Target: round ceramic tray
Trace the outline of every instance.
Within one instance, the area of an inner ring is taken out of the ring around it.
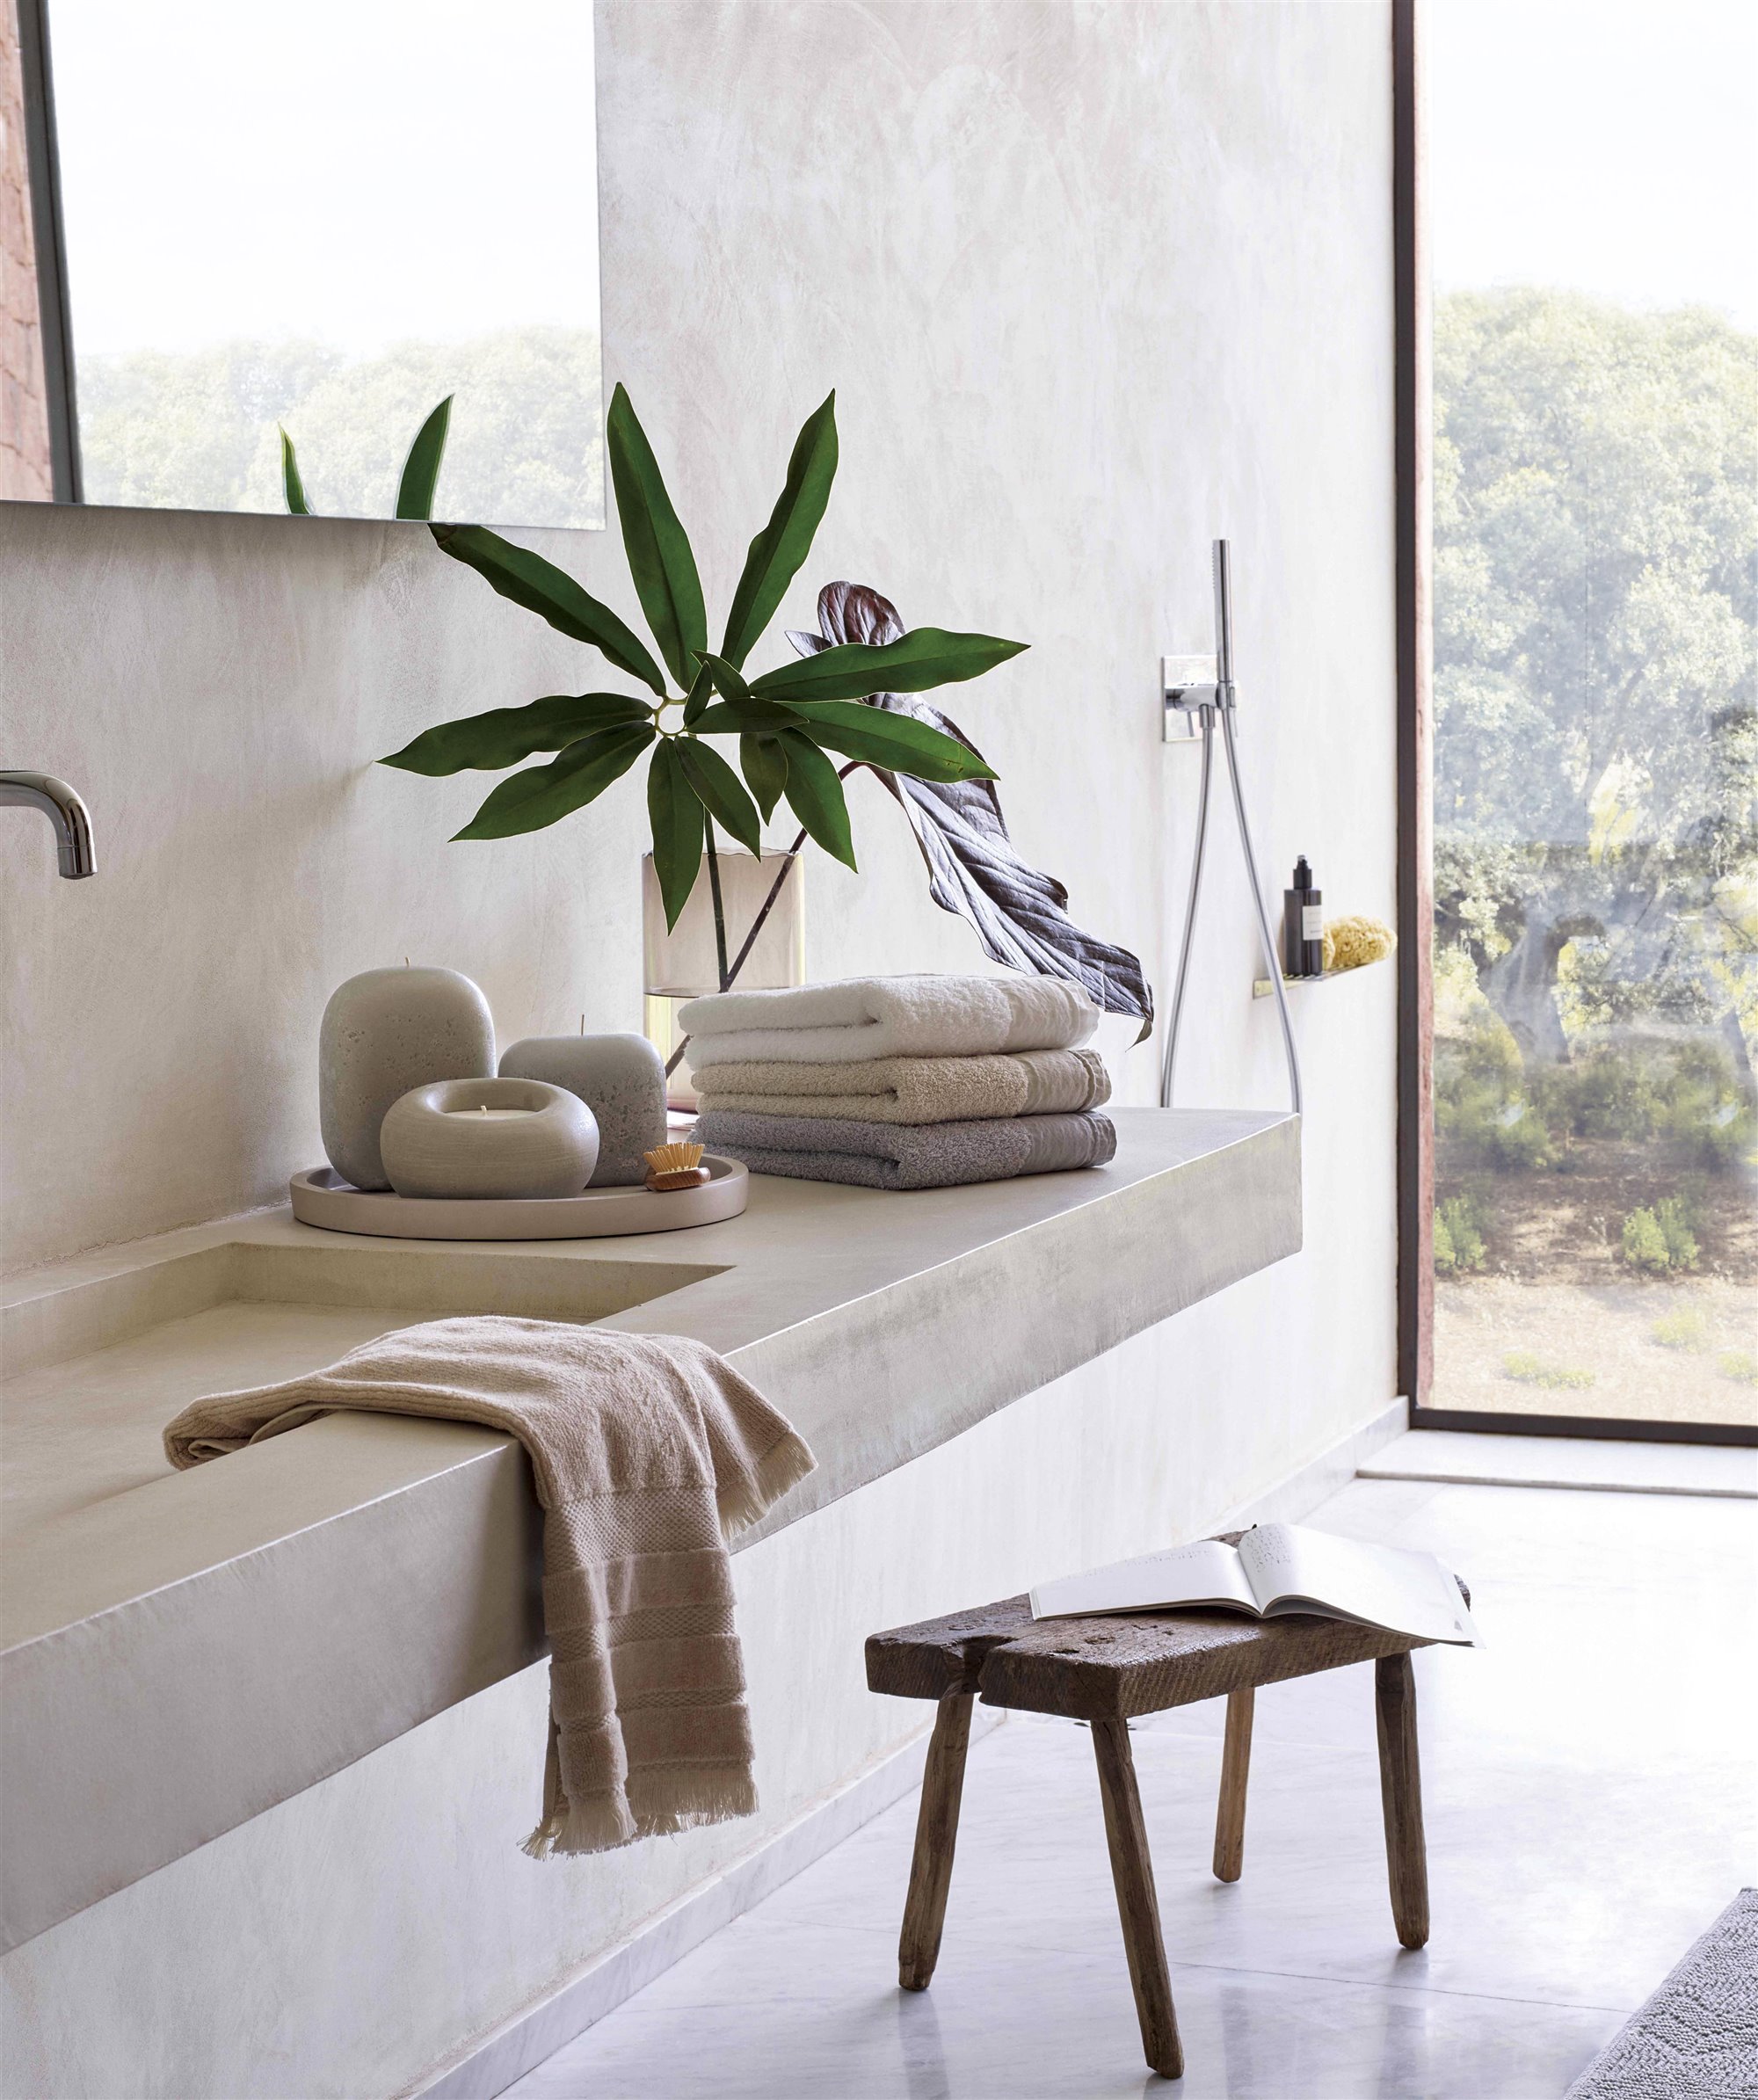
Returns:
[[[711,1169],[711,1180],[691,1188],[658,1194],[637,1186],[587,1189],[578,1195],[547,1199],[465,1199],[405,1198],[390,1192],[364,1192],[345,1182],[328,1166],[293,1175],[289,1188],[295,1218],[323,1229],[359,1234],[424,1239],[484,1240],[573,1239],[659,1232],[714,1223],[737,1216],[747,1207],[748,1174],[743,1164],[709,1152],[702,1162]]]

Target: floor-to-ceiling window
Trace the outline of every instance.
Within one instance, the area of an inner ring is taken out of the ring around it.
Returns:
[[[1432,316],[1432,1148],[1433,1373],[1427,1404],[1436,1410],[1727,1428],[1758,1421],[1758,245],[1751,157],[1758,134],[1758,10],[1750,0],[1427,0],[1416,18],[1427,86],[1423,181]]]

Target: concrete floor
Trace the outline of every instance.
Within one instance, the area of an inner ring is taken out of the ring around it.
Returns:
[[[1341,1533],[1435,1550],[1470,1580],[1486,1648],[1417,1656],[1434,1929],[1426,1951],[1403,1951],[1392,1934],[1384,1882],[1369,1673],[1364,1667],[1260,1692],[1244,1879],[1223,1887],[1207,1871],[1222,1711],[1195,1707],[1142,1726],[1134,1740],[1188,2064],[1183,2082],[1169,2087],[1142,2063],[1112,1895],[1087,1733],[1072,1725],[1013,1718],[973,1749],[941,1961],[929,1993],[895,1988],[895,1939],[913,1830],[914,1796],[882,1816],[510,2089],[518,2100],[1105,2100],[1175,2091],[1195,2100],[1554,2100],[1741,1886],[1758,1878],[1758,1679],[1752,1672],[1758,1513],[1747,1501],[1358,1479],[1308,1520]]]

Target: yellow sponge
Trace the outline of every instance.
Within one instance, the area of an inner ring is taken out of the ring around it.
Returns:
[[[1389,957],[1397,946],[1396,934],[1385,923],[1368,914],[1348,915],[1326,923],[1323,933],[1323,969],[1328,972],[1353,969]]]

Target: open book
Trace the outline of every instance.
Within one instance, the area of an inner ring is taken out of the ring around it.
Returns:
[[[1431,1554],[1364,1544],[1304,1527],[1274,1522],[1248,1530],[1236,1546],[1207,1539],[1040,1585],[1030,1592],[1030,1610],[1036,1619],[1161,1610],[1191,1605],[1235,1609],[1261,1618],[1304,1613],[1381,1628],[1425,1640],[1476,1646],[1481,1644],[1457,1579]]]

